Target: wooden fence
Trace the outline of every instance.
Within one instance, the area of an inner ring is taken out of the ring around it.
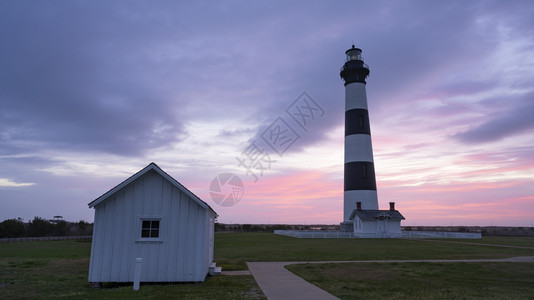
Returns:
[[[6,238],[0,238],[0,243],[18,242],[33,241],[43,241],[64,240],[77,240],[92,239],[91,235],[87,236],[67,236],[45,237],[28,237]]]

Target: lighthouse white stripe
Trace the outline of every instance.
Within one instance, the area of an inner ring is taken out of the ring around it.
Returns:
[[[370,190],[350,190],[344,192],[344,221],[349,221],[350,215],[355,208],[356,210],[356,202],[362,202],[362,210],[378,210],[378,205],[377,192]]]
[[[354,134],[345,137],[345,163],[359,161],[373,162],[373,157],[371,136],[366,134]]]
[[[346,103],[345,109],[346,111],[352,109],[368,109],[365,84],[358,82],[354,82],[356,83],[351,83],[345,86],[345,105]]]

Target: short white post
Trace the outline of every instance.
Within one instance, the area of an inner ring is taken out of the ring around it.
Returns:
[[[142,258],[136,258],[136,263],[135,267],[134,280],[133,290],[136,291],[138,291],[140,286],[141,268],[142,264]]]

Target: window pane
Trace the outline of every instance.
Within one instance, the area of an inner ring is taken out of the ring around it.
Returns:
[[[158,238],[159,236],[160,220],[141,220],[142,222],[141,234],[141,238]]]
[[[149,229],[150,227],[150,221],[142,221],[142,228],[145,229]]]

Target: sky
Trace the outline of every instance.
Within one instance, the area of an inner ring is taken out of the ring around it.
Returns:
[[[0,1],[0,219],[62,216],[69,221],[93,221],[94,211],[86,205],[153,161],[216,210],[222,223],[282,224],[340,224],[343,213],[344,85],[339,73],[351,44],[363,50],[363,57],[371,72],[366,85],[380,209],[387,209],[392,201],[406,219],[401,225],[431,225],[534,226],[534,5],[527,1],[69,1]],[[243,196],[235,205],[221,206],[211,198],[212,182],[222,174],[234,174],[243,184]],[[283,147],[277,147],[267,134],[274,128],[288,130]],[[305,103],[312,107],[302,119],[290,117]]]

